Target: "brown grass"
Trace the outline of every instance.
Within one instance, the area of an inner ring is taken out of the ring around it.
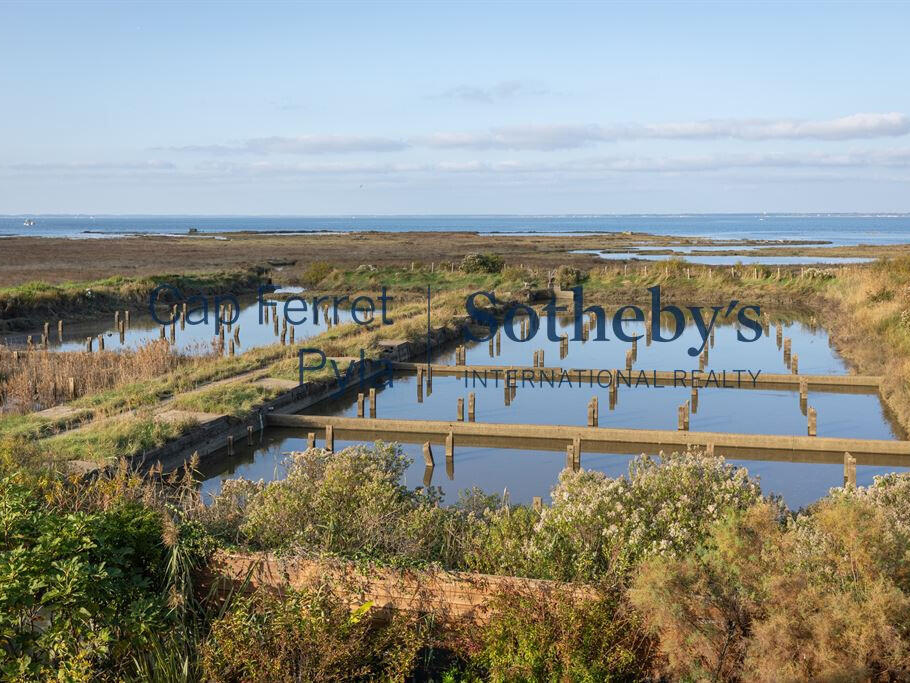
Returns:
[[[69,401],[69,379],[73,377],[77,396],[83,396],[139,380],[150,379],[176,369],[183,361],[180,356],[172,354],[167,342],[153,341],[134,351],[77,352],[19,351],[17,360],[13,351],[0,346],[0,412],[23,413],[49,408]]]

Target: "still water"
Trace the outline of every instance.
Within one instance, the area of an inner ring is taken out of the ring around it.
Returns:
[[[51,323],[49,349],[55,351],[81,351],[86,349],[86,336],[95,338],[93,348],[97,348],[97,335],[104,334],[106,350],[131,350],[160,338],[161,326],[147,313],[131,312],[131,327],[126,330],[122,345],[112,313],[108,320],[65,324],[62,343],[57,334],[56,322]],[[282,301],[277,301],[279,316],[279,326],[277,334],[270,317],[268,323],[260,324],[258,303],[255,297],[241,297],[238,317],[231,330],[225,329],[225,343],[232,338],[234,329],[240,329],[236,346],[236,353],[277,343],[280,338]],[[214,312],[210,308],[207,323],[181,326],[176,324],[174,350],[185,355],[193,355],[211,352],[218,338]],[[296,343],[328,330],[328,321],[320,309],[317,320],[311,310],[307,312],[305,322],[294,326]],[[0,342],[12,348],[21,348],[27,345],[27,333],[18,333],[0,337]],[[335,319],[340,325],[351,321],[350,310],[339,307]],[[37,329],[31,333],[35,344],[39,344],[42,331]],[[190,313],[192,321],[200,319],[200,314]],[[170,338],[170,325],[165,328],[165,337]],[[281,289],[278,293],[290,293],[292,289]],[[165,320],[167,314],[159,313],[160,318]],[[294,313],[293,318],[298,319],[301,314]]]
[[[586,382],[559,385],[520,383],[511,404],[505,406],[503,384],[489,377],[486,388],[478,379],[436,375],[431,393],[418,402],[416,376],[395,376],[391,385],[378,389],[378,418],[455,420],[457,399],[476,394],[476,420],[486,422],[586,425],[586,405],[593,395],[600,397],[599,425],[605,427],[676,429],[677,407],[690,397],[689,388],[620,387],[616,407],[609,409],[608,391]],[[529,502],[533,496],[547,496],[565,462],[565,452],[459,446],[456,441],[454,479],[447,477],[441,446],[435,446],[437,465],[432,476],[432,485],[443,487],[448,502],[456,499],[460,490],[476,486],[490,492],[509,491],[512,501]],[[723,431],[762,434],[806,435],[806,420],[796,391],[703,387],[689,426],[694,431]],[[487,342],[467,346],[467,364],[530,365],[533,349],[544,348],[546,366],[604,369],[624,367],[627,345],[616,342],[570,342],[567,357],[560,359],[558,342],[545,342],[542,330],[533,342],[520,343],[501,336],[501,353],[491,358]],[[897,438],[876,394],[823,393],[810,390],[809,404],[818,410],[818,436],[882,439]],[[221,458],[206,474],[202,489],[205,494],[216,492],[224,478],[270,479],[283,477],[285,453],[306,448],[306,434],[292,429],[267,429],[254,447],[243,446],[232,458]],[[761,479],[763,490],[782,495],[790,508],[799,508],[821,497],[842,481],[843,465],[733,459]],[[735,326],[720,327],[709,353],[709,370],[744,368],[769,372],[788,372],[776,342],[773,322],[769,334],[752,343],[737,342]],[[829,345],[826,332],[809,321],[783,318],[785,337],[791,338],[802,374],[844,374],[848,369]],[[678,341],[667,343],[640,341],[635,369],[696,369],[699,363],[685,352],[700,337],[691,325]],[[582,466],[618,476],[626,472],[631,455],[582,453]],[[314,414],[356,417],[356,389],[307,411]],[[402,444],[403,450],[415,461],[406,474],[407,486],[422,486],[425,474],[420,444]],[[860,466],[857,473],[858,484],[869,484],[874,475],[896,470],[892,467]],[[454,363],[453,348],[433,355],[436,363]],[[557,332],[572,332],[572,320],[558,319]],[[336,438],[336,450],[355,443]],[[640,324],[626,324],[630,333],[642,332]]]
[[[844,265],[873,262],[875,258],[824,256],[784,256],[766,255],[758,256],[710,254],[700,255],[699,251],[690,251],[686,252],[679,250],[684,261],[696,265],[794,265],[817,264]],[[626,260],[633,259],[651,261],[666,261],[672,254],[651,254],[632,251],[624,252],[604,252],[597,250],[576,250],[571,253],[589,253],[594,254],[605,260]],[[717,249],[730,250],[729,246]]]

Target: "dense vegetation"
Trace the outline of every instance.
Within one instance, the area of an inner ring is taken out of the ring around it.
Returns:
[[[839,490],[797,514],[765,495],[745,470],[697,452],[634,459],[627,475],[613,480],[593,471],[563,472],[548,504],[537,510],[474,490],[443,507],[439,490],[402,487],[401,474],[408,463],[396,446],[353,447],[332,455],[317,449],[293,455],[287,479],[269,484],[236,480],[207,506],[199,504],[189,479],[140,478],[123,469],[90,482],[68,481],[37,466],[23,467],[17,445],[6,443],[0,485],[0,669],[5,679],[40,680],[59,675],[68,680],[143,678],[154,669],[161,680],[402,680],[416,675],[442,681],[639,679],[661,673],[672,678],[756,680],[904,678],[910,667],[910,474],[887,475],[868,488]],[[438,567],[583,582],[594,591],[583,598],[559,591],[506,592],[494,601],[492,619],[484,626],[443,624],[430,615],[373,620],[368,602],[351,610],[343,586],[327,579],[278,597],[259,591],[218,601],[195,583],[211,551],[218,546],[347,560],[367,565]]]

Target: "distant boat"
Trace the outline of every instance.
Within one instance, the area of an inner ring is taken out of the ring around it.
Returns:
[[[27,227],[31,227],[35,225],[36,224],[34,220],[30,219],[26,219],[23,224],[23,225]]]

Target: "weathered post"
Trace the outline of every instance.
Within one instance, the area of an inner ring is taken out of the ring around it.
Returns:
[[[63,341],[63,320],[58,320],[58,326],[57,324],[58,332],[58,341],[61,342]]]
[[[449,431],[446,437],[445,446],[446,451],[445,455],[447,460],[452,460],[454,457],[454,433],[451,431]]]
[[[685,405],[680,405],[678,408],[678,431],[686,431],[686,417],[685,415],[686,409]]]
[[[464,421],[464,398],[460,396],[457,400],[457,421],[462,422]]]
[[[364,417],[364,405],[365,397],[363,393],[359,393],[357,399],[357,417],[362,418]]]
[[[468,399],[468,419],[471,423],[475,421],[475,412],[476,398],[474,392],[470,392]]]
[[[579,471],[580,467],[581,459],[581,450],[580,437],[574,437],[572,446],[573,452],[573,471]]]
[[[799,383],[799,397],[801,401],[807,400],[808,394],[808,379],[804,378],[800,378]]]
[[[227,445],[228,455],[231,456],[234,454],[234,438],[231,434],[227,438]]]
[[[434,457],[432,451],[431,445],[429,441],[423,443],[423,455],[425,462],[426,467],[431,468],[435,467]]]
[[[334,452],[334,431],[332,425],[327,425],[325,429],[325,438],[326,440],[325,449],[330,452]]]
[[[808,435],[813,437],[817,436],[817,412],[815,408],[809,406],[808,411]]]
[[[308,434],[308,439],[307,446],[308,444],[308,449],[312,449],[316,447],[316,435],[313,431]]]
[[[68,387],[69,395],[70,399],[74,399],[76,396],[76,392],[75,377],[68,377]]]
[[[376,415],[376,392],[375,388],[369,388],[369,401],[370,417],[375,419]]]
[[[794,374],[798,374],[798,354],[793,354],[791,361],[791,372]]]
[[[844,487],[856,488],[856,459],[848,452],[844,452]]]

